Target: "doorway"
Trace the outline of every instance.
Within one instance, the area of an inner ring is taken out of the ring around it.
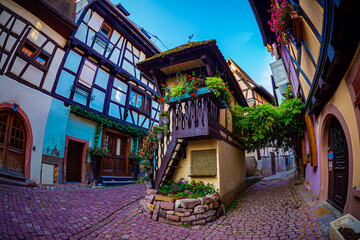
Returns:
[[[66,177],[66,181],[69,182],[81,182],[81,173],[82,159],[83,153],[84,143],[74,142],[76,141],[69,141],[68,144],[67,148]]]
[[[346,201],[348,186],[348,157],[347,144],[344,132],[342,127],[340,123],[336,117],[332,117],[330,124],[328,142],[328,170],[329,174],[328,193],[328,201],[336,207],[343,211]]]
[[[26,141],[26,133],[24,124],[21,118],[16,113],[12,111],[4,111],[0,113],[0,170],[14,175],[23,176],[25,175],[25,163]]]
[[[130,150],[130,137],[111,131],[105,131],[103,138],[103,147],[110,152],[108,157],[103,157],[102,165],[100,174],[104,176],[130,176],[130,170],[129,161],[127,155]]]

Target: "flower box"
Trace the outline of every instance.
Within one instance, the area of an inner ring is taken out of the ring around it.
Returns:
[[[214,103],[221,109],[222,109],[226,108],[226,104],[224,102],[221,97],[216,97],[212,91],[207,87],[205,87],[197,90],[196,91],[197,95],[199,98],[209,96]],[[193,97],[191,97],[189,93],[185,93],[180,97],[170,97],[170,101],[168,103],[170,104],[178,102],[183,102],[187,101],[191,98],[196,99]]]
[[[346,214],[346,215],[335,220],[330,223],[330,239],[333,240],[345,240],[345,239],[341,233],[339,231],[340,228],[346,228],[353,229],[355,233],[360,233],[360,222],[351,215],[350,214]]]

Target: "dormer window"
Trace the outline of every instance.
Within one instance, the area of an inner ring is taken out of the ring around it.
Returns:
[[[101,35],[105,37],[107,39],[109,39],[112,29],[107,23],[103,22],[102,27],[101,25],[100,31]]]
[[[21,50],[21,52],[25,54],[26,56],[31,57],[32,57],[32,56],[35,52],[37,50],[36,47],[35,47],[28,42],[26,41],[23,46]]]
[[[50,55],[44,51],[41,51],[38,56],[35,60],[36,62],[45,67],[49,61],[50,59]]]

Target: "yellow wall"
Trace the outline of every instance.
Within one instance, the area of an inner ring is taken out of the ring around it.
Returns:
[[[354,168],[353,177],[353,185],[360,186],[360,176],[359,172],[360,166],[360,162],[359,158],[360,154],[360,144],[359,133],[354,109],[351,97],[347,87],[345,79],[343,79],[340,84],[338,88],[333,96],[327,104],[327,105],[331,104],[336,106],[341,113],[345,120],[350,133],[352,147],[353,163],[353,170]],[[323,113],[321,113],[318,118],[319,122]]]
[[[300,0],[299,3],[300,5],[306,13],[309,18],[312,22],[317,30],[320,34],[322,33],[323,15],[323,9],[318,3],[316,0]]]
[[[245,152],[223,141],[218,141],[218,146],[220,181],[220,193],[223,201],[226,206],[230,204],[241,192],[245,190],[246,186],[246,179],[245,156]]]
[[[313,32],[309,26],[305,21],[301,21],[303,22],[302,26],[303,30],[303,37],[314,59],[315,63],[317,63],[319,55],[320,47],[320,43]],[[303,49],[301,50],[305,50],[301,52],[305,54],[306,50],[307,49]]]
[[[186,159],[182,158],[179,163],[177,168],[172,178],[173,181],[177,181],[182,177],[186,180],[190,181],[193,180],[200,181],[200,180],[206,183],[209,183],[214,184],[215,188],[216,189],[220,188],[219,179],[219,158],[218,141],[220,140],[214,139],[210,139],[208,140],[201,140],[189,141],[187,146],[186,149]],[[190,166],[191,168],[191,151],[198,150],[208,150],[210,149],[217,149],[217,176],[215,177],[197,178],[188,177],[191,173]]]

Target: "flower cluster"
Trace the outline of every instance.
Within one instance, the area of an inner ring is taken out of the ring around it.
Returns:
[[[153,143],[157,141],[155,134],[158,130],[159,129],[158,125],[154,125],[150,130],[148,135],[144,138],[143,145],[143,147],[139,149],[139,156],[141,159],[139,163],[141,169],[145,176],[141,178],[140,177],[140,182],[144,183],[144,182],[149,180],[149,176],[151,175],[153,170],[152,167],[152,163],[154,155]]]
[[[217,193],[215,189],[213,184],[209,184],[209,183],[205,185],[205,183],[201,181],[197,182],[193,180],[191,182],[185,181],[181,179],[177,182],[172,182],[170,181],[159,188],[158,191],[161,194],[172,196],[175,196],[179,198],[194,198],[206,196],[206,195],[211,194]]]
[[[87,150],[88,154],[96,156],[105,156],[105,157],[109,156],[109,154],[110,152],[104,148],[95,146],[96,147],[89,147]]]
[[[141,158],[136,152],[132,151],[133,152],[129,152],[128,155],[128,159],[133,162],[138,163],[140,163],[141,159]]]
[[[169,116],[170,114],[170,112],[168,111],[163,111],[159,113],[159,116],[160,118],[165,116]]]
[[[228,107],[231,108],[231,94],[233,94],[233,91],[230,91],[228,85],[228,83],[223,81],[221,78],[217,77],[208,77],[207,79],[206,77],[205,83],[214,94],[217,97],[222,97],[222,98]]]
[[[270,30],[276,34],[278,44],[280,45],[280,43],[287,44],[291,42],[292,42],[291,29],[291,19],[290,15],[291,9],[292,11],[291,4],[287,1],[289,0],[275,0],[275,3],[270,5],[271,9],[268,11],[271,13],[271,17],[268,23],[270,26]]]

